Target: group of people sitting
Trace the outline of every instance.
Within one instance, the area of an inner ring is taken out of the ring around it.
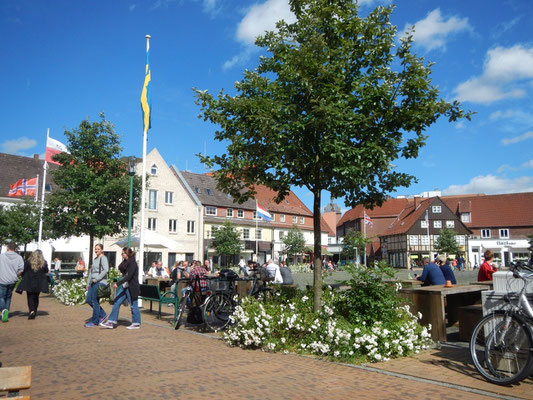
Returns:
[[[422,275],[419,276],[415,274],[416,279],[423,282],[423,286],[440,285],[445,285],[449,281],[453,285],[457,283],[454,274],[446,256],[441,254],[435,258],[434,262],[430,262],[429,257],[423,257],[423,268]]]

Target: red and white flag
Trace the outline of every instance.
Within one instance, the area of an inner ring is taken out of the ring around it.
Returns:
[[[47,139],[45,158],[47,162],[59,165],[60,163],[57,162],[52,159],[53,156],[62,152],[69,153],[66,146],[62,143],[48,136]]]
[[[371,226],[369,227],[373,227],[373,222],[371,218],[366,214],[366,210],[364,213],[364,222],[365,224]]]
[[[29,179],[21,179],[14,183],[15,184],[10,185],[10,189],[8,195],[10,197],[23,196],[27,195],[28,196],[35,196],[37,188],[37,178],[33,178]]]

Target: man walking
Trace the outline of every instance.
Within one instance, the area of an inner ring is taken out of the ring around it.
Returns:
[[[8,320],[9,311],[13,289],[19,277],[22,273],[24,265],[22,257],[16,253],[17,245],[13,241],[7,245],[7,252],[0,254],[0,306],[2,322],[7,322]]]

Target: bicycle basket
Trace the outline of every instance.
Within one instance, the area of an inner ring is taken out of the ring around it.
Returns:
[[[211,279],[208,282],[208,289],[211,291],[228,291],[229,289],[229,283],[227,280]]]

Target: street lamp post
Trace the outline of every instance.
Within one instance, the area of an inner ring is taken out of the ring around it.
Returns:
[[[136,157],[130,157],[128,162],[129,170],[130,182],[129,201],[129,205],[128,228],[128,248],[132,247],[131,246],[131,236],[132,214],[133,191],[133,178],[135,174],[136,161]]]

